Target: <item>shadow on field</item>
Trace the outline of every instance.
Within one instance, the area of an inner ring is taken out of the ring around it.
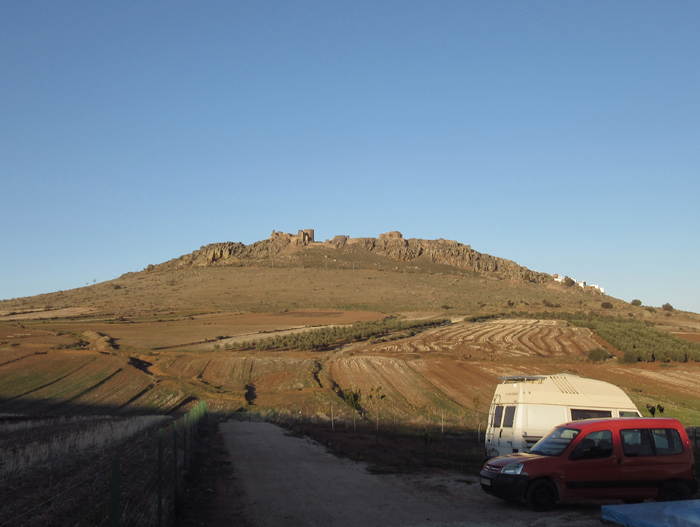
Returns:
[[[185,398],[176,406],[165,412],[144,408],[132,405],[128,402],[120,406],[112,405],[87,404],[64,401],[58,401],[48,398],[32,398],[31,395],[24,394],[18,397],[6,398],[0,398],[0,420],[17,419],[80,416],[100,416],[107,415],[125,417],[143,415],[178,415],[183,414],[198,400],[193,397]]]

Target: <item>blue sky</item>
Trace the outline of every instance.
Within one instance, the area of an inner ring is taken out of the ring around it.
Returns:
[[[313,227],[319,240],[337,235],[370,236],[397,229],[407,237],[452,239],[543,272],[564,274],[604,286],[614,297],[700,312],[700,3],[695,1],[477,2],[352,1],[66,2],[3,0],[0,11],[0,298],[27,296],[105,280],[187,253],[211,242],[264,240],[273,229],[290,232]]]

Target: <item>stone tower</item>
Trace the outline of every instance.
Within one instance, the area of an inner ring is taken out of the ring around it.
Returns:
[[[307,245],[314,242],[314,229],[306,229],[304,230],[299,230],[297,235],[298,243],[302,245]]]

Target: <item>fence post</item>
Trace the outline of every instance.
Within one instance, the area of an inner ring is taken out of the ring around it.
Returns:
[[[194,445],[196,434],[196,429],[198,425],[198,418],[197,411],[198,405],[192,409],[190,413],[191,429],[190,434],[191,432],[191,445]]]
[[[177,510],[178,486],[178,456],[177,433],[177,420],[175,420],[173,424],[174,436],[174,448],[173,446],[174,454],[174,505]]]
[[[187,414],[184,415],[183,436],[183,444],[184,452],[183,465],[183,469],[186,473],[188,464],[187,440],[188,438],[188,423]]]
[[[120,490],[120,460],[117,458],[112,461],[112,470],[111,493],[111,502],[110,523],[111,527],[119,527],[119,512]]]
[[[163,527],[163,489],[163,460],[164,438],[164,431],[162,427],[159,430],[158,457],[158,527]]]

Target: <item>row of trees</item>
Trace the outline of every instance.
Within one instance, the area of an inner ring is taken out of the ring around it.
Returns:
[[[409,337],[424,329],[443,324],[446,319],[437,319],[417,321],[407,321],[390,318],[379,321],[367,322],[360,322],[347,326],[324,327],[319,329],[276,336],[250,342],[243,342],[238,345],[238,349],[250,349],[254,348],[259,351],[270,350],[287,350],[296,349],[304,351],[325,349],[335,345],[390,335],[397,337]]]
[[[596,334],[623,352],[622,362],[631,363],[641,361],[671,361],[685,362],[689,360],[700,361],[700,344],[684,340],[669,333],[656,330],[651,323],[647,323],[632,319],[626,319],[619,317],[607,317],[578,314],[566,314],[561,316],[574,325],[591,329]]]

